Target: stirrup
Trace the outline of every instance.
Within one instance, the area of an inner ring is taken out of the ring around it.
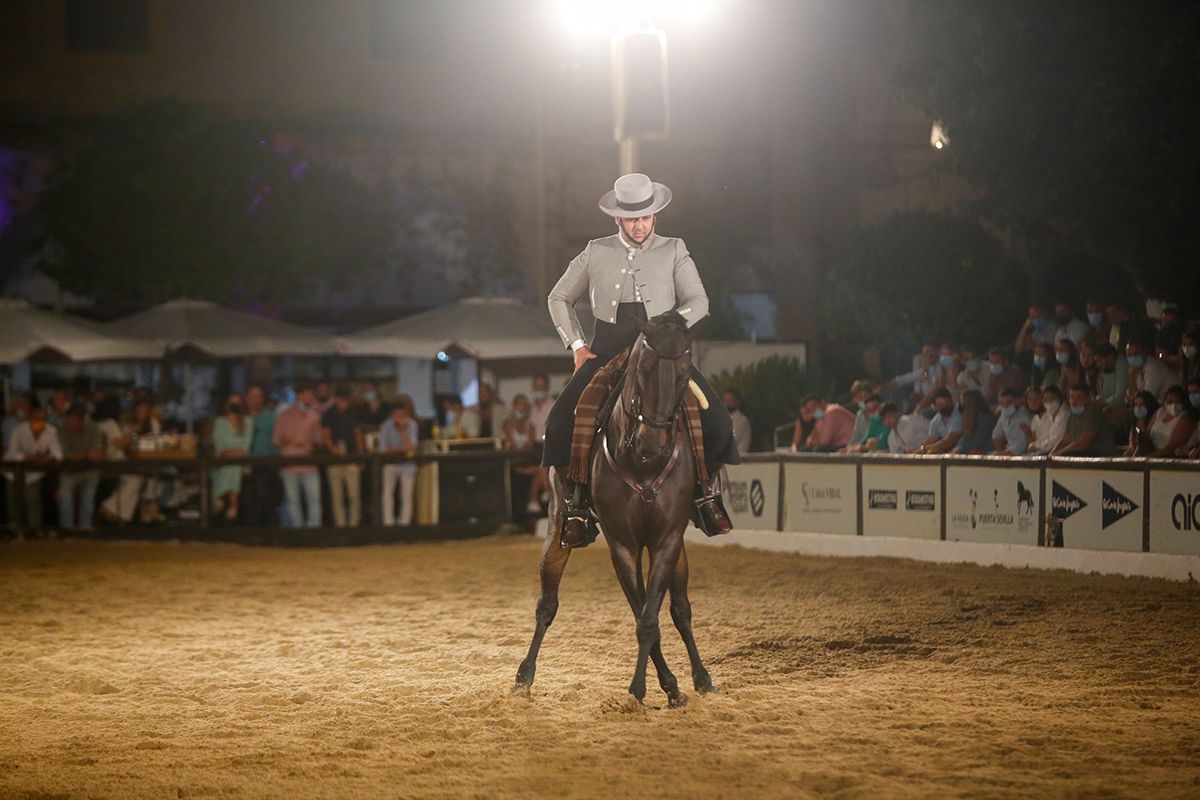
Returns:
[[[704,532],[706,536],[712,537],[730,532],[733,528],[732,522],[726,509],[720,492],[714,489],[708,489],[693,501],[695,505],[693,519],[699,529]]]
[[[571,496],[565,500],[562,515],[562,523],[560,531],[560,547],[570,549],[583,548],[595,541],[599,533],[598,525],[590,506],[585,484],[576,484]]]

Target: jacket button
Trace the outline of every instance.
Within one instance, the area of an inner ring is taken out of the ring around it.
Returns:
[[[616,300],[612,300],[611,303],[614,307],[615,306],[618,304],[618,301]]]

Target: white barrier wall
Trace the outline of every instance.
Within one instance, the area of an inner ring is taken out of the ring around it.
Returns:
[[[755,529],[779,530],[779,484],[780,464],[776,462],[752,462],[725,467],[729,481],[724,492],[726,505],[734,526]]]
[[[1175,472],[1151,471],[1149,492],[1150,512],[1149,548],[1153,552],[1200,554],[1200,472]]]
[[[1140,471],[1097,469],[1072,469],[1049,466],[1045,472],[1045,497],[1051,514],[1063,521],[1063,546],[1107,550],[1141,551],[1143,547],[1144,474]]]
[[[784,508],[781,528],[785,531],[856,535],[858,531],[858,515],[857,464],[826,464],[801,462],[784,464]]]
[[[960,466],[955,465],[946,469],[946,540],[957,541],[1037,545],[1039,541],[1039,507],[1040,471],[1037,467],[1015,468]]]
[[[895,536],[930,539],[941,539],[941,466],[922,464],[904,465],[894,463],[862,466],[862,493],[859,499],[862,509],[862,534],[870,536]]]

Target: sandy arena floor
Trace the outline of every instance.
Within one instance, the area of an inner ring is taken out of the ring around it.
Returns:
[[[665,653],[692,698],[686,709],[668,710],[654,680],[644,709],[625,695],[636,647],[632,617],[615,582],[604,543],[574,554],[531,697],[509,693],[532,629],[538,543],[523,537],[470,542],[325,550],[258,549],[224,545],[57,542],[0,545],[0,798],[364,797],[1200,797],[1200,587],[1154,581],[884,560],[834,560],[705,547],[690,548],[696,637],[721,693],[695,697],[682,647],[665,612]]]

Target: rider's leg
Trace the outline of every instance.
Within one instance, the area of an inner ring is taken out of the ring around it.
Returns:
[[[575,372],[554,403],[547,418],[545,440],[542,463],[544,467],[557,466],[560,474],[564,474],[570,462],[572,440],[575,418],[575,409],[581,394],[597,371],[609,360],[598,356],[587,361]],[[562,484],[565,492],[560,526],[560,543],[565,547],[583,547],[595,539],[595,525],[590,515],[590,500],[586,484],[576,484],[563,478]]]
[[[728,411],[708,381],[697,369],[693,368],[691,377],[701,389],[707,400],[708,408],[701,410],[700,415],[705,453],[705,467],[710,478],[707,485],[696,485],[696,521],[699,527],[710,536],[725,533],[733,528],[717,486],[716,476],[723,464],[739,464],[741,461],[733,435],[732,422]]]

